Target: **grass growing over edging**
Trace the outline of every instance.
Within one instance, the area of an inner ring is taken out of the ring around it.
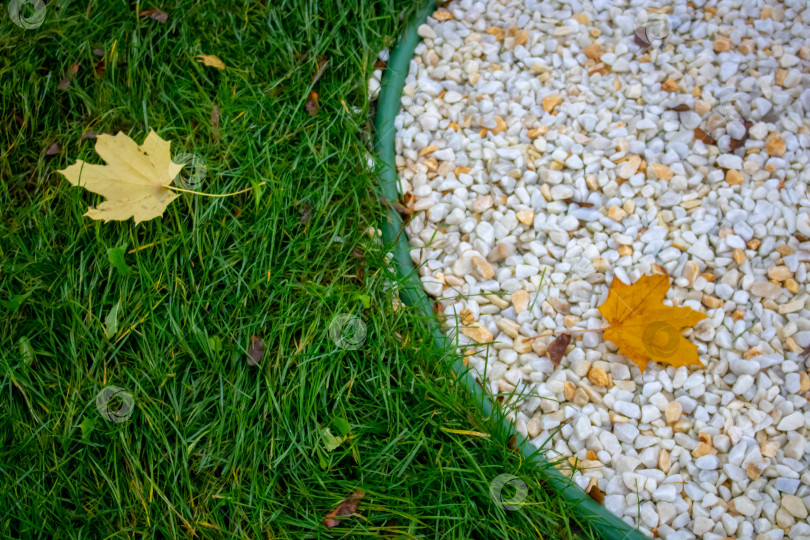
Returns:
[[[487,431],[488,425],[440,365],[426,326],[408,310],[393,311],[386,285],[393,279],[380,247],[364,233],[383,213],[372,193],[377,179],[366,170],[368,117],[365,83],[375,55],[402,26],[397,3],[298,2],[267,6],[257,2],[227,10],[210,1],[167,4],[168,23],[136,18],[136,10],[125,2],[49,5],[42,27],[23,31],[0,12],[2,151],[0,155],[0,463],[0,535],[16,537],[215,537],[276,538],[390,536],[452,538],[567,538],[575,527],[565,502],[537,486],[536,474],[498,441],[451,431]],[[223,200],[184,195],[170,206],[164,218],[142,224],[93,222],[80,215],[99,198],[70,186],[56,171],[78,158],[100,163],[84,133],[125,131],[140,143],[150,128],[172,142],[173,153],[192,152],[208,165],[201,191],[224,194],[266,181],[260,198],[247,194]],[[344,312],[361,316],[369,330],[364,345],[354,352],[336,347],[326,334],[332,316]],[[96,410],[95,395],[111,383],[129,390],[135,399],[134,416],[122,423],[107,422]],[[489,499],[489,484],[500,474],[517,475],[530,486],[523,509],[508,513]],[[367,491],[358,513],[330,532],[321,519],[352,491]],[[252,335],[260,336],[269,348],[260,366],[247,366],[246,353]],[[331,453],[324,449],[322,428],[336,432],[348,422],[350,438]],[[108,249],[127,245],[126,276],[109,264]],[[196,54],[217,54],[229,68],[222,72],[196,63]],[[321,111],[313,118],[304,108],[311,90],[319,93]],[[116,334],[107,337],[107,316],[120,303]],[[66,90],[57,87],[75,62],[81,66]],[[310,84],[323,58],[329,65],[316,85]],[[220,111],[218,133],[210,122],[214,105]],[[56,141],[62,153],[46,157],[45,150]]]

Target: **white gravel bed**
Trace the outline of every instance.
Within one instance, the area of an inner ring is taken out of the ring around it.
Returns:
[[[440,302],[448,321],[446,330],[468,354],[468,362],[493,393],[515,393],[513,419],[519,431],[583,468],[573,477],[582,488],[600,487],[608,509],[645,533],[667,539],[751,539],[810,538],[810,447],[810,363],[800,352],[810,345],[810,196],[810,6],[803,1],[635,2],[532,0],[451,1],[418,30],[423,39],[411,64],[397,121],[397,161],[404,204],[415,213],[406,228],[425,290]],[[554,366],[546,354],[550,338],[526,340],[542,332],[601,328],[607,324],[599,312],[614,275],[627,284],[655,272],[671,275],[667,304],[688,306],[709,316],[684,336],[696,344],[703,367],[677,368],[652,362],[643,373],[597,332],[576,334],[560,366]]]

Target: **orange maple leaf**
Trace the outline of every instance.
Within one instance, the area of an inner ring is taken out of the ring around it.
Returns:
[[[643,373],[649,360],[676,366],[702,365],[697,353],[697,346],[684,338],[680,333],[684,328],[692,326],[708,316],[687,307],[675,307],[663,305],[663,300],[670,287],[668,276],[663,275],[643,276],[633,285],[626,285],[614,276],[607,299],[598,309],[612,325],[604,331],[603,337],[617,345],[620,351],[634,362]]]

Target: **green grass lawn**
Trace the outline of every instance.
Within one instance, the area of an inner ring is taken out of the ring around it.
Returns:
[[[0,538],[312,538],[390,536],[437,538],[547,538],[590,537],[587,527],[575,521],[567,504],[541,486],[541,475],[496,438],[468,434],[490,428],[442,365],[448,356],[433,346],[427,325],[408,309],[392,309],[394,275],[385,263],[385,248],[367,233],[384,215],[368,165],[371,129],[366,83],[378,50],[390,45],[413,8],[412,3],[322,0],[217,3],[175,0],[161,4],[94,0],[48,2],[43,25],[25,30],[12,23],[4,4],[0,19],[0,385]],[[140,144],[150,129],[172,142],[172,153],[193,153],[208,170],[197,190],[220,194],[255,187],[247,193],[222,199],[183,194],[160,218],[145,223],[93,221],[81,215],[102,198],[70,185],[57,171],[79,159],[99,164],[91,134],[125,132]],[[528,497],[520,510],[508,511],[490,501],[489,484],[500,474],[515,474],[529,485]],[[364,342],[355,350],[338,347],[327,332],[332,317],[343,312],[360,318],[369,330]],[[133,395],[132,417],[111,422],[97,410],[96,395],[111,384]],[[356,489],[366,491],[355,515],[328,530],[321,520]],[[258,366],[247,362],[252,335],[264,341],[267,350]],[[227,66],[221,71],[196,62],[199,54],[217,55]],[[168,12],[166,23],[136,14],[152,7]],[[312,116],[306,105],[311,90],[319,95],[319,111]],[[325,429],[344,441],[334,450],[327,450]]]

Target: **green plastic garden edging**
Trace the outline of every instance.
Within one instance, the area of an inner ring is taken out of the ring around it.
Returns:
[[[382,164],[381,178],[383,195],[390,203],[398,200],[398,179],[395,163],[395,119],[399,111],[401,95],[414,51],[419,41],[417,29],[435,9],[436,0],[429,0],[413,17],[390,56],[379,94],[375,133],[375,151]],[[396,270],[401,280],[400,297],[404,304],[418,309],[430,322],[435,343],[444,349],[449,346],[448,339],[442,332],[433,314],[432,307],[410,258],[408,243],[400,215],[389,205],[382,228],[384,242],[392,247]],[[574,503],[574,511],[595,529],[605,540],[642,540],[646,537],[590,498],[584,491],[553,467],[538,468],[538,473],[542,470],[546,480],[568,500]],[[547,463],[528,440],[519,434],[499,407],[495,406],[459,358],[451,366],[459,381],[471,395],[485,417],[494,416],[501,434],[514,435],[517,440],[517,448],[524,458],[540,465]]]

